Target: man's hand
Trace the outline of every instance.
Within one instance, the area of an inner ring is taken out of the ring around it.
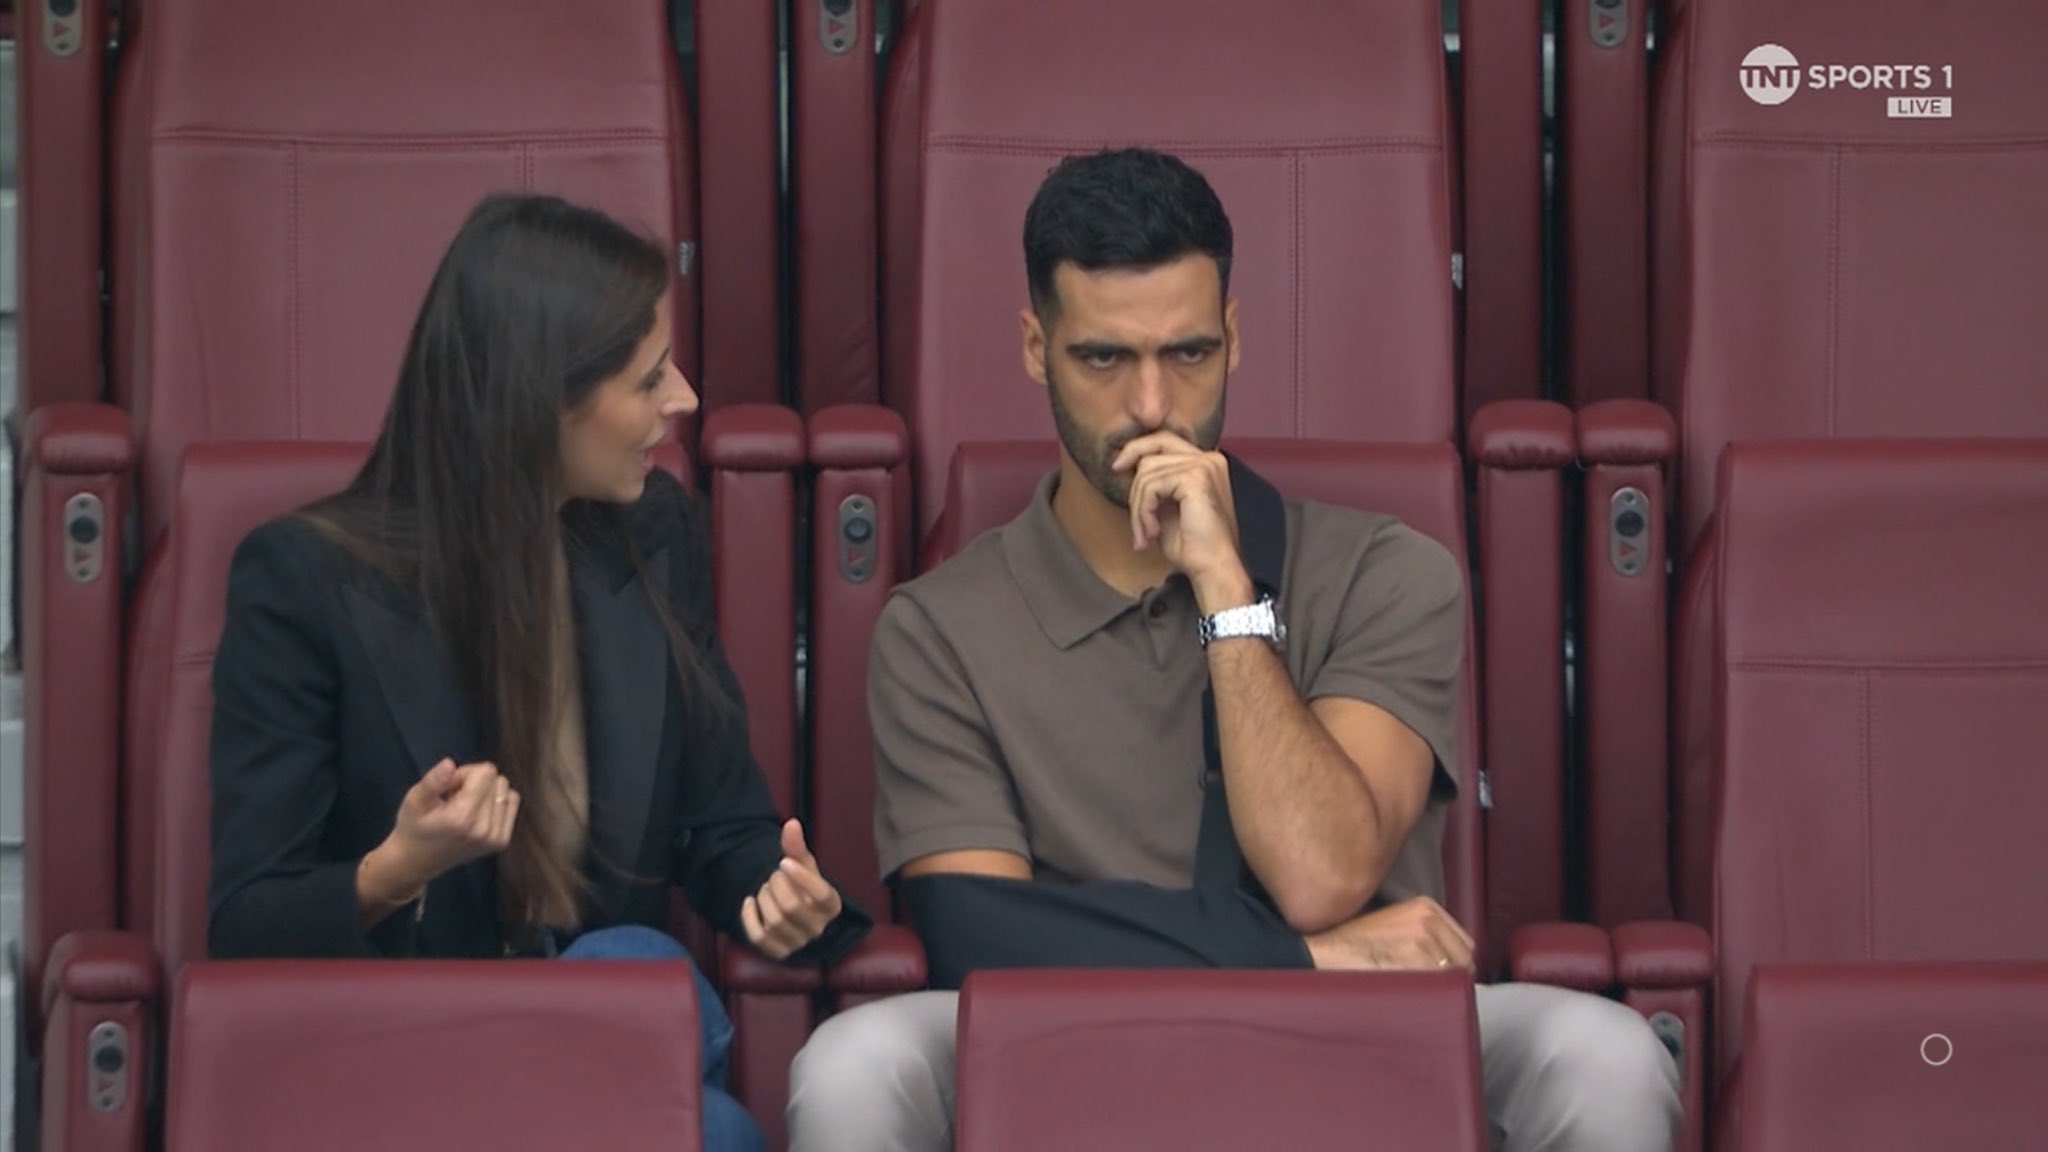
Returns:
[[[1428,897],[1418,896],[1355,918],[1325,932],[1305,937],[1316,969],[1361,971],[1474,969],[1472,938],[1442,907]]]
[[[1155,432],[1128,442],[1111,462],[1113,471],[1132,473],[1129,500],[1134,550],[1143,551],[1156,543],[1166,559],[1189,579],[1204,614],[1251,603],[1255,589],[1241,559],[1227,459],[1219,452],[1204,452],[1172,432]]]
[[[806,847],[800,822],[792,818],[782,828],[782,845],[785,855],[776,871],[754,896],[746,897],[740,913],[748,941],[764,954],[780,961],[817,938],[842,910],[842,902],[837,890],[824,880],[815,860]]]

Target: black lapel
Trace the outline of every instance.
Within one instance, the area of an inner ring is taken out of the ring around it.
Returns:
[[[629,576],[615,586],[598,566],[571,557],[571,589],[578,629],[586,728],[592,849],[603,863],[593,870],[601,907],[619,908],[626,879],[619,871],[636,872],[641,862],[667,717],[669,654],[667,633],[649,603],[640,579]],[[666,588],[671,554],[665,549],[644,559],[646,578],[656,590]]]
[[[439,642],[419,612],[403,612],[353,586],[343,590],[346,613],[364,645],[384,699],[406,745],[415,779],[444,757],[460,763],[479,759],[483,750],[473,707],[458,685]]]
[[[1213,692],[1205,687],[1203,698],[1204,765],[1202,779],[1204,798],[1196,856],[1195,887],[1209,889],[1246,887],[1259,891],[1256,880],[1245,867],[1230,819],[1221,774],[1221,762]],[[1286,557],[1286,507],[1280,492],[1232,455],[1228,460],[1242,558],[1260,595],[1271,595],[1278,601]]]
[[[345,611],[364,646],[383,697],[401,735],[410,762],[408,779],[415,779],[445,757],[459,764],[482,759],[484,751],[472,701],[459,688],[441,645],[417,607],[403,611],[355,587],[344,589]],[[495,917],[492,887],[494,865],[488,856],[455,870],[436,884],[455,883],[470,903]],[[447,895],[438,895],[433,920],[442,921],[449,907]]]

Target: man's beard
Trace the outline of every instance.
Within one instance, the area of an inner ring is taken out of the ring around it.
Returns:
[[[1046,382],[1056,429],[1061,443],[1089,483],[1114,506],[1127,509],[1135,469],[1117,473],[1111,466],[1127,443],[1152,432],[1132,423],[1107,434],[1098,441],[1091,441],[1065,404],[1049,358],[1045,366]],[[1195,428],[1168,426],[1162,429],[1185,439],[1204,452],[1213,451],[1219,442],[1225,414],[1227,374],[1213,412]]]

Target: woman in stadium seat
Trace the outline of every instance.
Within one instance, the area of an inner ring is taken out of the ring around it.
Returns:
[[[416,320],[384,427],[359,475],[343,492],[255,530],[236,551],[214,677],[209,951],[216,957],[688,957],[667,933],[672,883],[717,927],[775,958],[828,961],[853,946],[869,922],[822,877],[796,821],[780,822],[748,747],[742,700],[714,628],[705,511],[653,459],[672,420],[696,409],[696,395],[671,360],[665,253],[602,214],[547,197],[495,196],[476,207],[441,261]],[[708,1149],[759,1147],[760,1131],[720,1086],[732,1025],[699,974]]]

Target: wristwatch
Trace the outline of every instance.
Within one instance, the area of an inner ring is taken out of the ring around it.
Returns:
[[[1284,645],[1286,629],[1280,618],[1272,595],[1265,595],[1253,604],[1225,609],[1202,618],[1198,624],[1198,637],[1204,649],[1214,640],[1242,637],[1257,637],[1265,640],[1277,648]]]

